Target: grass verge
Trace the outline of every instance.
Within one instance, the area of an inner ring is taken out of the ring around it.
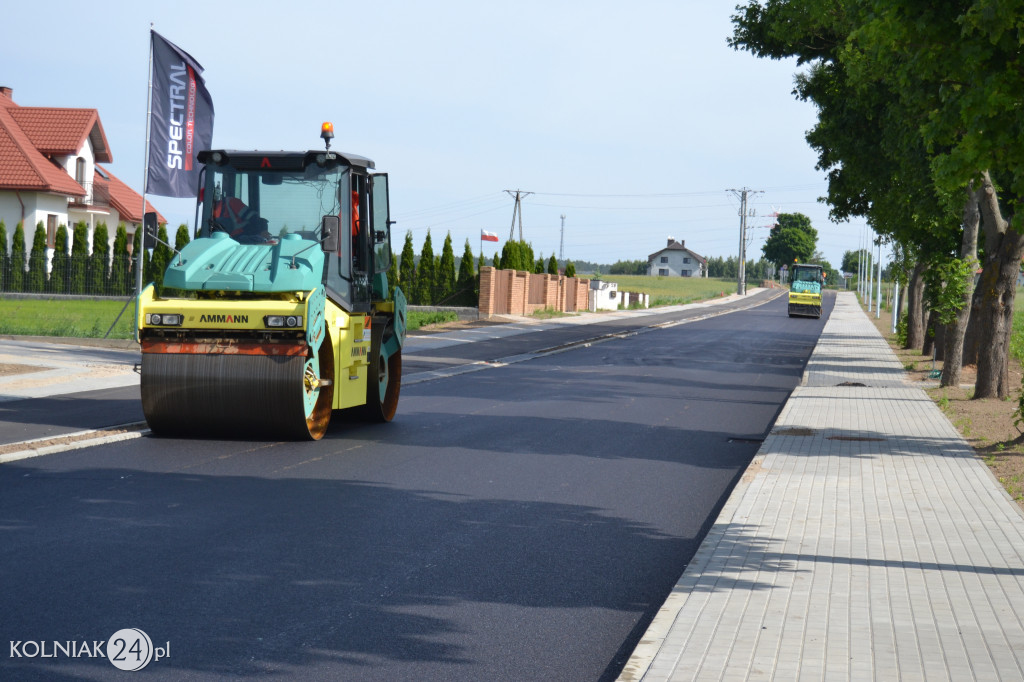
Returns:
[[[95,300],[80,300],[61,298],[30,298],[0,298],[0,334],[11,335],[46,336],[84,338],[103,338],[125,305],[125,299]],[[409,330],[415,330],[425,325],[455,321],[459,318],[455,312],[416,312],[410,311],[407,316]],[[130,303],[108,338],[129,339],[133,337],[134,304]]]

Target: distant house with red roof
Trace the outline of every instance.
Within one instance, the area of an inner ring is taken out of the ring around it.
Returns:
[[[59,224],[71,227],[79,222],[86,223],[90,245],[96,225],[106,223],[111,243],[119,223],[125,223],[130,241],[142,220],[142,197],[101,165],[112,161],[112,155],[97,110],[53,107],[24,107],[14,103],[10,87],[0,87],[0,217],[7,227],[8,240],[12,240],[15,224],[24,223],[27,247],[40,221],[47,229],[47,245],[52,249]],[[147,202],[146,211],[156,210]],[[158,222],[166,222],[158,212]]]

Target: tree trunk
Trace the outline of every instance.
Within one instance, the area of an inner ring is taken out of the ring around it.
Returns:
[[[934,358],[938,361],[936,343],[936,328],[938,324],[935,311],[929,311],[925,328],[924,338],[921,348],[922,354]]]
[[[923,347],[924,341],[924,323],[923,300],[924,281],[923,276],[925,265],[919,262],[914,266],[908,287],[907,303],[908,307],[908,319],[906,349],[915,349]]]
[[[938,315],[936,314],[931,337],[934,345],[934,357],[937,362],[945,362],[946,358],[946,351],[945,342],[947,330],[947,326],[938,321]]]
[[[1013,306],[1017,275],[1024,250],[1024,236],[1009,228],[999,241],[999,246],[992,259],[988,258],[978,286],[982,288],[981,333],[974,398],[1008,397],[1010,390],[1008,383],[1008,346],[1012,328]]]
[[[901,320],[906,310],[907,302],[908,288],[905,284],[899,287],[899,294],[897,316],[897,321]]]
[[[955,321],[947,326],[943,347],[944,363],[940,383],[942,387],[959,385],[962,366],[962,352],[966,330],[971,312],[974,286],[974,274],[977,251],[978,232],[980,223],[979,195],[982,191],[968,190],[968,196],[963,211],[963,232],[961,252],[961,258],[971,264],[966,278],[961,306],[957,312]]]
[[[983,177],[983,195],[980,203],[985,231],[986,261],[978,285],[981,290],[981,333],[974,399],[998,397],[1005,398],[1010,392],[1007,362],[1017,275],[1024,252],[1024,236],[1009,224],[1002,216],[995,190],[987,173]]]
[[[965,335],[962,356],[962,362],[964,366],[977,364],[981,333],[981,288],[975,284],[971,304],[971,310],[968,325]],[[976,274],[975,280],[979,279]]]

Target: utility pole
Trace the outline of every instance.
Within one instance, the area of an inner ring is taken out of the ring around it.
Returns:
[[[858,298],[862,299],[861,293],[863,289],[863,267],[864,263],[863,244],[863,228],[859,236],[858,253],[857,280],[857,292]]]
[[[564,262],[564,236],[565,218],[566,218],[565,214],[561,214],[561,232],[560,241],[559,260]]]
[[[868,265],[867,286],[866,290],[868,307],[868,313],[873,312],[873,279],[874,269],[873,258],[870,258]],[[873,257],[873,250],[874,252],[873,242],[869,242],[869,249],[868,253],[869,257]]]
[[[512,190],[503,190],[508,194],[514,197],[515,201],[509,240],[512,241],[514,237],[517,213],[519,220],[519,241],[523,241],[522,216],[521,199],[532,194],[534,192],[524,192],[520,190],[510,191]]]
[[[745,295],[746,284],[745,280],[746,224],[746,220],[748,216],[753,217],[756,213],[752,210],[748,212],[747,206],[749,194],[756,194],[761,192],[745,187],[739,190],[733,189],[726,190],[731,192],[739,198],[741,202],[741,206],[739,211],[740,221],[739,256],[737,290],[737,294],[741,295]]]
[[[879,242],[878,251],[878,267],[876,305],[876,319],[880,319],[880,312],[882,292],[882,249],[881,242]]]

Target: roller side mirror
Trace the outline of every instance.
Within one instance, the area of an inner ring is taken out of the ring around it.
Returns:
[[[338,216],[334,215],[327,215],[322,217],[321,234],[321,240],[322,252],[329,253],[337,252],[339,243],[340,223]]]

